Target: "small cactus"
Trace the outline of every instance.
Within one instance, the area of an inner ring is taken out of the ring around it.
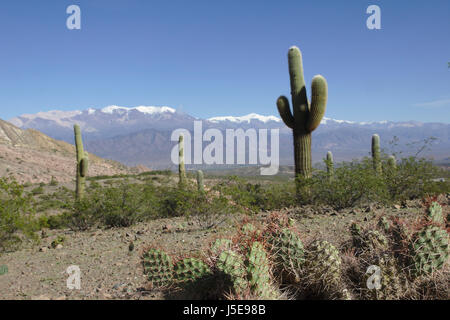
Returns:
[[[185,136],[181,135],[179,137],[179,186],[182,187],[186,185],[186,181],[187,181],[185,168],[184,149],[184,137]]]
[[[378,134],[374,134],[372,137],[372,155],[373,167],[376,173],[381,173],[382,170],[380,156],[380,138]]]
[[[439,203],[434,201],[431,204],[427,211],[426,215],[428,219],[429,220],[435,223],[440,224],[444,224],[445,220],[442,212],[442,208]]]
[[[384,251],[388,249],[389,243],[387,238],[383,234],[376,230],[371,230],[365,231],[361,230],[360,226],[355,223],[351,224],[351,232],[353,240],[353,246],[363,251],[366,250],[379,250]]]
[[[446,230],[430,225],[419,231],[413,238],[410,245],[411,254],[414,266],[415,275],[422,275],[432,273],[437,270],[442,268],[449,256],[449,236]]]
[[[388,161],[387,159],[388,168],[392,171],[396,169],[396,159],[394,155],[390,155],[392,156],[389,156]]]
[[[77,168],[76,169],[76,200],[80,200],[83,198],[85,189],[86,177],[88,173],[88,154],[84,151],[82,139],[81,132],[79,125],[75,124],[74,127],[74,131],[76,151]]]
[[[333,155],[331,151],[328,151],[327,154],[326,160],[327,174],[329,179],[331,180],[334,174],[334,168]]]
[[[305,268],[309,277],[311,282],[322,287],[339,287],[341,280],[341,269],[342,261],[340,257],[339,252],[334,245],[326,241],[315,240],[307,249],[306,256]]]
[[[148,275],[148,279],[153,285],[157,287],[161,287],[166,286],[172,283],[173,279],[173,267],[172,258],[167,254],[163,251],[158,249],[150,249],[144,254],[143,259],[144,273]]]
[[[204,187],[203,178],[204,176],[202,171],[200,170],[198,170],[197,173],[197,184],[198,192],[203,193],[204,191]]]
[[[364,297],[373,300],[396,300],[401,299],[406,290],[405,286],[406,284],[406,279],[401,271],[399,271],[395,258],[387,254],[383,254],[378,258],[370,258],[371,263],[380,268],[379,288],[373,288],[371,289],[367,288],[367,283],[372,274],[368,273],[364,274],[362,280],[361,287],[364,288],[362,293]]]
[[[276,267],[280,271],[280,275],[285,277],[288,282],[298,282],[299,280],[298,275],[305,261],[304,256],[304,246],[299,236],[287,227],[276,232],[269,240],[269,241],[272,246],[271,251],[275,259]]]

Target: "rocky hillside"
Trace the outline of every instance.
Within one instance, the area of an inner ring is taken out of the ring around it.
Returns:
[[[0,120],[0,176],[12,175],[21,183],[27,182],[36,183],[43,182],[48,183],[53,177],[57,180],[63,182],[69,182],[74,179],[76,166],[75,157],[75,147],[68,143],[61,141],[55,140],[40,132],[32,129],[23,130],[7,122]],[[117,162],[100,158],[91,153],[89,156],[90,162],[89,175],[109,175],[130,173],[133,170]]]

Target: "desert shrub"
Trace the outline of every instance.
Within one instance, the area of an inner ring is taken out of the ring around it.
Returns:
[[[34,239],[35,237],[34,232],[38,226],[33,215],[33,201],[30,195],[25,194],[24,191],[23,186],[19,185],[15,180],[7,178],[0,178],[0,252],[7,250],[16,248],[20,243],[23,236],[30,239]]]
[[[123,181],[117,186],[106,187],[99,189],[95,186],[87,188],[86,196],[82,199],[73,203],[70,212],[66,217],[72,229],[85,230],[96,225],[100,225],[108,227],[126,227],[140,221],[143,221],[156,215],[157,201],[157,196],[153,186],[149,185],[144,185],[132,184],[127,181]]]
[[[32,190],[31,191],[32,194],[35,195],[40,195],[44,193],[44,191],[43,186],[38,186],[40,187],[37,187]]]
[[[375,174],[370,160],[366,158],[361,161],[344,162],[337,168],[335,168],[333,177],[330,179],[326,172],[322,171],[316,172],[310,179],[299,179],[299,183],[300,187],[308,191],[307,193],[308,197],[301,197],[299,201],[302,203],[323,204],[332,206],[336,210],[362,204],[368,202],[385,202],[387,197],[387,189],[383,177]]]
[[[401,160],[394,169],[386,165],[384,166],[383,171],[384,177],[390,201],[399,201],[420,198],[429,195],[449,192],[450,189],[448,180],[446,181],[433,181],[433,179],[440,177],[440,169],[430,161],[425,159],[418,159],[414,157],[409,157]]]
[[[293,205],[295,202],[295,186],[291,183],[268,183],[264,184],[258,183],[247,183],[244,179],[234,176],[232,176],[216,185],[213,189],[230,198],[237,207],[243,208],[251,212],[256,213],[262,210],[274,210]]]
[[[162,186],[158,191],[160,195],[159,212],[160,216],[166,217],[188,216],[195,210],[195,206],[199,204],[202,200],[201,195],[196,192],[193,188],[182,188],[166,186]]]

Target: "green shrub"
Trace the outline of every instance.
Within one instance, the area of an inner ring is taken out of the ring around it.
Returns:
[[[401,160],[395,169],[390,168],[386,165],[384,169],[383,169],[386,186],[388,191],[389,199],[393,201],[398,201],[421,198],[427,195],[449,192],[450,188],[448,180],[441,182],[432,180],[440,177],[440,171],[438,167],[433,165],[431,161],[424,159],[417,159],[414,157],[409,157]]]
[[[386,186],[383,177],[374,173],[371,159],[366,158],[361,161],[344,162],[339,167],[334,169],[333,179],[329,179],[327,172],[321,171],[316,173],[309,179],[301,179],[299,183],[306,189],[310,190],[309,197],[300,199],[302,203],[324,204],[332,206],[336,210],[375,201],[380,202],[385,202],[388,196]]]
[[[31,196],[24,193],[23,186],[19,185],[14,179],[6,178],[0,178],[0,252],[16,248],[21,242],[22,236],[26,238],[35,239],[34,230],[35,232],[39,224],[34,220],[33,209],[33,202]]]

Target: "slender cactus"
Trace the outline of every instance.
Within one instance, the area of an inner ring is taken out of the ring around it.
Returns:
[[[380,138],[378,134],[374,134],[372,137],[372,155],[373,167],[376,172],[377,173],[381,173],[382,170],[380,156]]]
[[[329,179],[333,179],[332,178],[334,174],[334,168],[333,155],[331,151],[328,151],[327,153],[326,164],[327,170],[327,174]]]
[[[198,170],[197,173],[197,183],[198,191],[200,192],[204,192],[203,176],[204,176],[202,171],[200,170]]]
[[[179,183],[180,187],[184,186],[186,183],[186,173],[185,169],[184,150],[184,137],[185,136],[181,135],[179,137]]]
[[[388,166],[391,170],[395,170],[396,168],[396,159],[394,155],[390,155],[392,156],[389,156],[388,161]]]
[[[76,150],[77,165],[76,176],[76,200],[80,200],[84,195],[85,186],[85,182],[88,171],[88,154],[84,151],[82,139],[81,132],[79,125],[75,124],[74,127],[75,142]]]
[[[296,177],[310,177],[312,172],[311,149],[311,134],[319,125],[321,120],[325,114],[327,98],[327,83],[324,77],[317,75],[313,78],[311,88],[312,92],[310,104],[308,101],[303,73],[302,58],[300,50],[294,46],[289,49],[288,56],[292,101],[293,114],[291,111],[288,99],[284,96],[280,96],[277,101],[277,105],[279,113],[284,122],[289,128],[293,129],[294,147],[295,171]]]

